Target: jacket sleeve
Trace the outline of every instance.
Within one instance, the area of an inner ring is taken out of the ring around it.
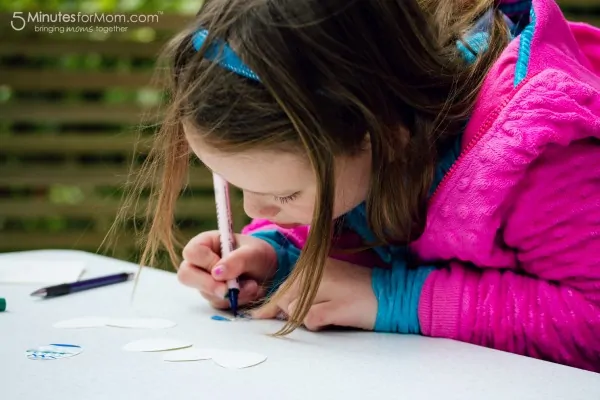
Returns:
[[[268,291],[267,296],[276,291],[292,271],[301,253],[301,249],[306,241],[308,230],[308,226],[302,226],[292,229],[284,229],[279,227],[268,220],[260,219],[255,219],[247,226],[242,230],[242,234],[250,235],[262,239],[271,245],[274,249],[277,255],[277,270]]]
[[[567,148],[558,146],[545,152],[532,166],[517,189],[516,201],[509,205],[505,222],[498,239],[515,252],[518,262],[518,270],[479,269],[457,262],[451,263],[449,267],[431,272],[423,286],[419,306],[419,319],[423,335],[451,338],[600,372],[600,144],[595,138],[572,143]]]

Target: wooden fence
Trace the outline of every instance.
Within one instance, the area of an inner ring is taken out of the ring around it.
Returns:
[[[116,34],[77,34],[36,32],[32,29],[15,32],[10,29],[10,15],[0,15],[0,252],[41,248],[72,248],[96,251],[115,217],[132,161],[139,164],[143,158],[143,153],[132,160],[134,144],[141,133],[142,148],[156,128],[139,129],[143,114],[145,122],[159,121],[158,115],[151,115],[161,93],[150,85],[155,57],[171,35],[191,20],[190,16],[160,15],[158,22],[141,27],[127,26],[127,32]],[[216,226],[211,174],[204,168],[195,165],[190,174],[188,187],[176,209],[177,222],[186,237]],[[130,233],[120,236],[116,256],[130,258],[137,253],[133,228]],[[233,207],[238,229],[245,221],[239,195],[234,193]]]
[[[0,252],[41,248],[72,248],[96,251],[115,215],[129,168],[133,155],[132,151],[141,115],[150,112],[159,93],[149,85],[155,57],[167,39],[190,20],[190,16],[158,15],[158,22],[142,26],[127,26],[127,32],[115,34],[94,33],[78,34],[36,32],[30,27],[18,32],[10,28],[10,14],[0,14]],[[179,203],[176,214],[180,226],[187,238],[200,230],[215,228],[211,176],[205,169],[197,166],[191,171],[189,188]],[[600,27],[600,0],[565,0],[560,3],[571,19],[589,22]],[[131,233],[119,241],[118,257],[129,258],[135,253],[135,238]],[[242,214],[240,197],[235,196],[234,206],[238,228],[246,221]],[[147,139],[154,129],[145,129],[143,138]]]

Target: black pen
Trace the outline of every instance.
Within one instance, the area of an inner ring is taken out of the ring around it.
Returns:
[[[91,289],[128,281],[136,275],[133,273],[120,273],[118,274],[111,275],[85,280],[83,280],[71,283],[66,283],[39,289],[30,294],[31,296],[47,298],[60,296]]]

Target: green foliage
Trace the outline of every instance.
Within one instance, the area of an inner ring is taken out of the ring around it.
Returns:
[[[80,203],[84,200],[85,196],[80,187],[74,186],[55,185],[50,188],[48,196],[51,203],[60,204],[70,204],[72,205]]]
[[[67,78],[70,74],[105,73],[135,73],[139,71],[145,74],[154,67],[154,56],[117,51],[99,54],[93,53],[81,42],[106,42],[111,46],[119,46],[121,42],[137,42],[141,45],[163,40],[174,33],[169,30],[160,30],[149,25],[129,28],[126,33],[114,33],[101,31],[59,34],[48,32],[23,31],[15,32],[9,28],[0,31],[5,41],[14,38],[25,41],[48,40],[67,41],[74,39],[74,48],[59,53],[29,51],[25,54],[0,55],[0,68],[57,71]],[[118,105],[151,107],[159,104],[165,94],[155,88],[101,87],[82,88],[77,84],[65,85],[65,89],[52,90],[11,87],[10,83],[0,86],[0,104],[30,103],[41,110],[45,104],[90,107],[105,106],[119,109]],[[74,13],[195,14],[202,1],[177,0],[173,1],[159,0],[0,0],[0,13],[9,15],[13,12]],[[0,144],[0,170],[4,167],[35,170],[47,164],[52,169],[60,165],[67,165],[71,168],[94,168],[105,165],[110,172],[122,167],[125,175],[131,155],[120,150],[106,150],[110,154],[99,153],[97,149],[69,151],[51,145],[47,148],[25,152],[15,149],[3,152]],[[17,184],[0,188],[0,195],[18,202],[23,198],[24,204],[32,200],[57,205],[66,210],[81,207],[84,202],[100,199],[115,202],[122,194],[122,187],[92,188],[93,183],[82,182],[81,185]],[[69,218],[63,215],[40,215],[26,211],[20,215],[0,215],[0,231],[27,233],[32,237],[46,235],[63,236],[67,233],[84,236],[87,231],[101,232],[108,226],[110,217],[72,214]],[[0,120],[0,141],[10,140],[12,136],[33,137],[66,136],[105,135],[109,138],[112,131],[116,136],[130,134],[135,129],[123,123],[106,123],[91,118],[86,122],[69,123],[40,117],[29,120]],[[180,223],[185,228],[197,231],[214,228],[214,221],[201,221],[191,218]],[[119,256],[135,261],[138,254],[126,252],[133,249],[120,247]],[[75,241],[72,247],[95,252],[89,245]],[[164,256],[160,264],[165,268],[170,268],[170,264]],[[149,134],[156,128],[147,128]]]
[[[203,1],[175,0],[0,0],[0,11],[55,11],[70,12],[79,11],[88,13],[99,12],[149,12],[162,11],[166,13],[179,13],[194,14],[199,8]]]
[[[0,85],[0,103],[6,102],[10,99],[12,92],[10,87],[6,85]]]

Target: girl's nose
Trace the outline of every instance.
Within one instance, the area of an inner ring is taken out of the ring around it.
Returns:
[[[244,210],[247,215],[252,218],[266,219],[270,219],[274,217],[279,213],[280,209],[278,206],[270,204],[264,199],[252,194],[244,193],[243,200]]]

